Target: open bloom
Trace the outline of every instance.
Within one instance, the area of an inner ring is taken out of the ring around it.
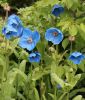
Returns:
[[[40,36],[38,32],[36,31],[33,32],[29,29],[25,28],[23,31],[23,35],[21,37],[19,42],[19,46],[22,46],[20,47],[25,48],[30,51],[34,49],[37,43],[40,39]]]
[[[41,53],[36,52],[35,53],[31,53],[28,58],[30,62],[40,62],[41,55],[39,54]]]
[[[70,60],[75,64],[80,64],[83,59],[85,58],[83,54],[79,52],[74,52],[70,55],[69,60]]]
[[[56,4],[56,6],[55,4],[53,8],[52,9],[52,14],[56,16],[60,15],[60,12],[61,14],[64,10],[65,9],[61,6]]]
[[[59,29],[55,28],[49,28],[51,29],[47,29],[45,36],[45,39],[52,42],[54,45],[57,44],[59,44],[63,39],[63,35],[61,31]]]
[[[22,23],[18,16],[17,16],[13,14],[14,15],[12,15],[8,17],[6,25],[3,27],[2,32],[8,40],[9,39],[12,37],[18,37],[22,35],[23,29]]]

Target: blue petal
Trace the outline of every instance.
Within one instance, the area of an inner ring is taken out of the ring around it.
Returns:
[[[18,20],[12,19],[10,20],[8,20],[7,23],[11,25],[13,24],[17,25],[20,24],[16,21]]]
[[[19,46],[23,48],[27,48],[28,43],[27,42],[24,38],[23,41],[19,41]]]
[[[31,34],[34,34],[32,36],[34,41],[37,43],[40,39],[40,34],[36,31],[35,31]]]
[[[42,55],[38,52],[34,52],[36,53],[36,55],[40,56]]]
[[[18,23],[22,24],[21,20],[20,19],[17,15],[13,14],[8,17],[8,22],[12,20],[16,20]],[[14,21],[14,23],[15,23],[15,22]]]
[[[77,57],[81,55],[82,55],[82,53],[75,51],[77,52],[74,52],[70,55]]]
[[[17,37],[19,37],[23,35],[23,30],[25,29],[21,26],[19,26],[18,29],[17,33]]]
[[[12,32],[8,32],[10,33],[6,33],[5,36],[8,40],[9,39],[14,36],[14,33],[16,36],[16,33]]]
[[[63,39],[63,35],[61,31],[59,29],[55,28],[51,28],[47,30],[45,36],[46,40],[50,41],[54,44],[59,44],[62,40]],[[53,32],[57,32],[58,34],[56,37],[55,35],[54,37]]]
[[[51,28],[47,29],[47,30],[45,34],[45,39],[49,41],[52,41],[54,39],[53,32],[57,31],[54,29],[56,28]]]
[[[21,38],[22,41],[23,38],[28,39],[30,37],[32,37],[32,31],[30,29],[26,28],[23,29],[23,34]]]
[[[30,62],[39,62],[40,60],[40,53],[38,53],[34,52],[36,53],[31,53],[28,58]]]
[[[36,57],[36,54],[34,53],[32,53],[28,56],[31,57]]]
[[[15,32],[17,32],[17,30],[10,25],[7,25],[7,30]]]
[[[55,44],[59,44],[63,39],[63,34],[58,34],[58,36],[54,37],[52,41],[54,45]]]
[[[74,64],[80,64],[81,60],[80,59],[76,59],[76,58],[72,60]]]
[[[32,43],[28,43],[27,48],[26,46],[27,50],[31,51],[35,48],[36,44],[34,42]]]
[[[29,60],[29,62],[34,62],[34,58],[30,57],[28,58]]]
[[[80,64],[81,62],[84,58],[84,56],[83,55],[77,56],[75,54],[75,56],[71,54],[69,58],[69,60],[72,60],[74,64]]]
[[[52,10],[52,14],[56,16],[57,16],[64,11],[64,8],[62,6],[58,5],[54,5],[53,9]]]
[[[3,27],[2,32],[4,34],[8,33],[9,31],[9,29],[8,31],[6,27]]]
[[[33,60],[35,60],[35,62],[40,62],[40,57],[37,57]]]

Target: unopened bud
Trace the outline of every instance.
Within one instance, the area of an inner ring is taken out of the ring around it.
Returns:
[[[11,7],[6,3],[5,7],[4,5],[4,10],[6,11],[10,11]]]
[[[52,52],[56,51],[55,50],[53,47],[49,47],[49,51]]]
[[[75,41],[75,37],[73,36],[69,36],[68,40],[69,38],[69,42],[70,40],[71,42]]]

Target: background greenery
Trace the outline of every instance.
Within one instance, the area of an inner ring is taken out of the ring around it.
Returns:
[[[0,42],[0,100],[52,100],[85,100],[85,61],[84,61],[79,65],[78,66],[67,60],[67,59],[70,54],[71,50],[70,50],[72,45],[72,51],[79,51],[83,53],[84,55],[85,51],[85,1],[83,0],[42,0],[38,1],[34,0],[19,0],[1,0],[0,3],[1,7],[0,12]],[[21,49],[18,45],[18,39],[14,39],[10,41],[9,40],[5,40],[2,34],[2,27],[4,26],[5,10],[4,12],[3,7],[7,1],[11,7],[11,12],[10,10],[9,15],[13,13],[18,14],[21,19],[23,23],[23,26],[26,27],[31,28],[33,31],[34,29],[38,30],[41,35],[41,41],[40,41],[35,49],[39,51],[41,53],[42,57],[40,64],[34,63],[32,65],[32,74],[30,68],[31,64],[29,62],[27,58],[29,54],[26,50]],[[50,28],[51,27],[56,27],[60,29],[63,33],[64,35],[64,39],[61,44],[57,46],[53,46],[51,43],[47,43],[47,42],[44,38],[45,33],[46,29]],[[64,8],[64,13],[57,17],[53,16],[51,13],[52,8],[54,4],[59,4],[63,6]],[[76,40],[72,42],[68,40],[69,36],[74,36]],[[63,87],[60,89],[56,88],[58,83],[59,84]],[[64,80],[68,80],[65,84]],[[17,90],[19,92],[16,92],[16,88]]]

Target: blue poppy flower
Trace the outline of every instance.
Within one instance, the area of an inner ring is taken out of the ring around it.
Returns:
[[[23,31],[23,35],[21,37],[19,42],[19,46],[22,46],[20,47],[25,48],[30,51],[34,49],[37,43],[40,39],[40,36],[38,32],[36,31],[33,32],[29,29],[25,28]]]
[[[70,60],[75,64],[80,64],[83,59],[85,58],[83,54],[79,52],[74,52],[70,55],[69,60]]]
[[[63,35],[61,31],[59,29],[55,28],[49,28],[51,29],[47,29],[45,36],[45,39],[52,42],[54,45],[57,44],[59,44],[63,39]]]
[[[16,24],[15,25],[21,24],[22,26],[22,22],[18,16],[14,14],[13,14],[9,16],[7,22],[8,23],[12,25]]]
[[[2,30],[2,32],[8,40],[9,39],[12,37],[17,37],[21,36],[23,31],[23,27],[21,21],[18,16],[17,16],[13,14],[14,15],[9,16],[7,20],[7,22],[5,26]]]
[[[30,62],[40,62],[41,55],[39,54],[41,53],[36,52],[35,53],[31,53],[28,58]]]
[[[62,6],[58,5],[54,5],[54,7],[52,9],[52,14],[56,16],[60,15],[60,12],[61,14],[64,10],[64,8]]]

